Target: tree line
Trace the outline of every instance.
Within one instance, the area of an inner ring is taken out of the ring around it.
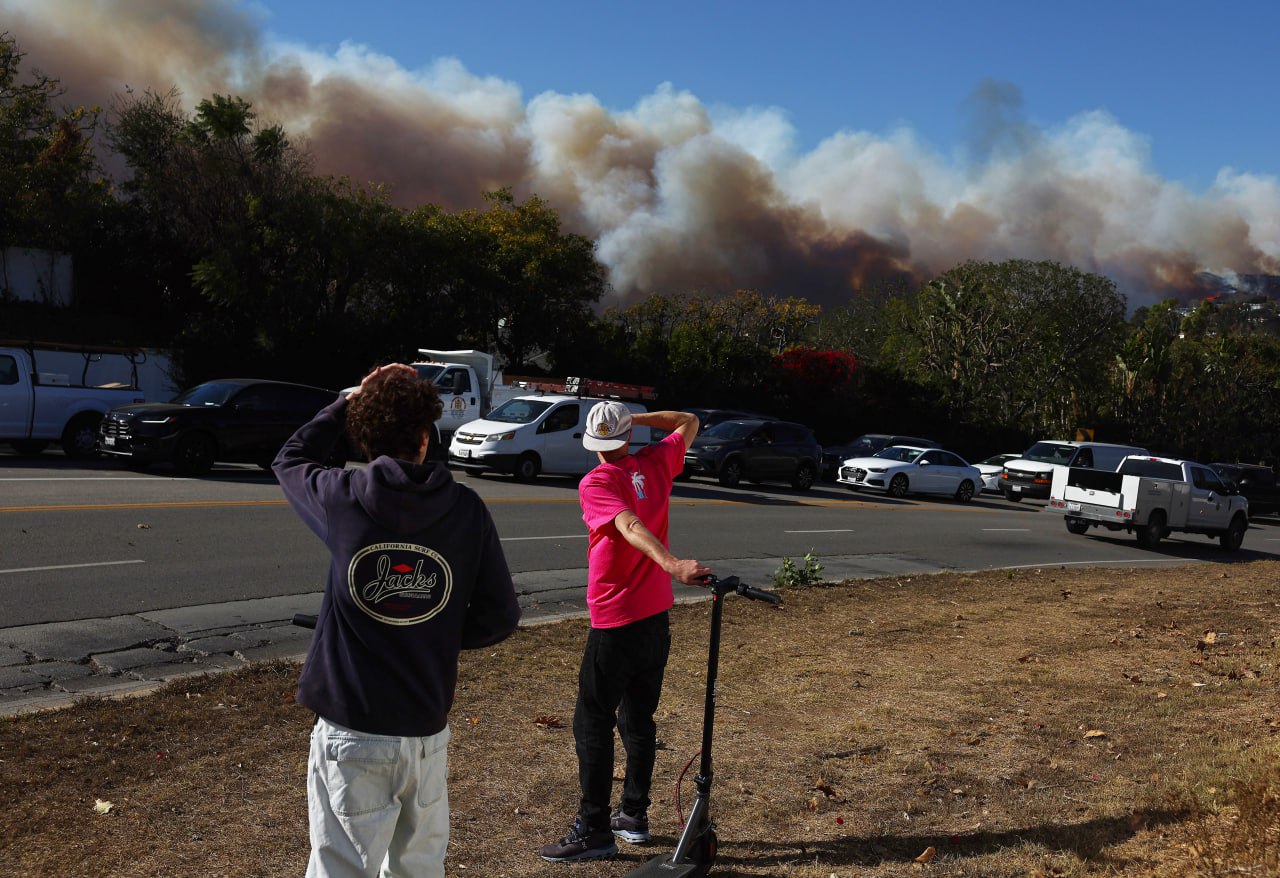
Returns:
[[[1102,441],[1124,441],[1194,458],[1276,462],[1280,416],[1280,339],[1247,303],[1202,303],[1189,314],[1172,300],[1131,313],[1112,280],[1050,261],[964,262],[915,289],[858,289],[843,306],[824,310],[795,294],[654,294],[635,304],[600,310],[609,282],[591,239],[565,230],[555,209],[535,195],[518,202],[509,189],[484,194],[484,208],[451,212],[433,204],[398,208],[384,188],[316,174],[312,157],[278,125],[262,124],[247,100],[215,93],[186,112],[176,91],[120,94],[109,109],[59,106],[63,93],[56,77],[23,74],[16,38],[0,35],[0,246],[70,252],[75,264],[75,306],[57,316],[0,288],[0,315],[10,336],[158,346],[171,350],[180,386],[236,372],[342,388],[375,363],[412,356],[418,347],[479,348],[494,352],[510,373],[576,375],[655,385],[662,405],[742,407],[807,423],[829,444],[876,430],[930,435],[969,457],[1022,448],[1038,437],[1072,438],[1083,428]]]

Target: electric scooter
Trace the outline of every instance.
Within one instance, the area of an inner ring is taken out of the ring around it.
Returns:
[[[737,577],[718,578],[711,576],[705,582],[712,592],[712,608],[700,766],[695,781],[697,793],[691,812],[674,851],[670,854],[656,857],[627,874],[626,878],[679,878],[683,876],[704,876],[709,873],[717,855],[717,838],[710,814],[710,797],[712,782],[712,738],[717,687],[719,647],[724,596],[734,592],[748,598],[781,605],[781,597],[773,593],[742,584]]]

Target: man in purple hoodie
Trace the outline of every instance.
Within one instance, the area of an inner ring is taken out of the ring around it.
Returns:
[[[508,566],[493,522],[482,500],[471,490],[456,483],[444,463],[424,462],[432,424],[442,413],[437,390],[410,367],[398,364],[376,368],[351,395],[324,408],[283,446],[272,465],[287,499],[308,527],[326,543],[332,558],[314,633],[295,699],[318,715],[311,737],[307,785],[311,848],[307,878],[380,875],[443,876],[449,825],[447,786],[448,713],[452,705],[460,650],[485,647],[503,640],[516,629],[520,614]],[[365,468],[331,469],[322,465],[345,428],[370,461]]]

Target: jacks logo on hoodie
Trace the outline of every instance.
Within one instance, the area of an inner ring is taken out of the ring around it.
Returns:
[[[445,559],[430,549],[419,545],[399,543],[381,543],[366,547],[353,557],[348,570],[348,584],[350,594],[357,607],[373,618],[390,625],[412,625],[428,620],[441,611],[448,603],[452,585],[451,569]]]

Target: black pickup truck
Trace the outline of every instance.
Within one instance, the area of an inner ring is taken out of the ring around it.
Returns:
[[[1280,486],[1277,482],[1277,475],[1273,469],[1265,466],[1246,464],[1210,463],[1209,467],[1225,480],[1235,485],[1241,494],[1249,500],[1249,517],[1280,515]]]

